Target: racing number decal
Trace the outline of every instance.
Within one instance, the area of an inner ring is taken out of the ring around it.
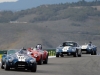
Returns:
[[[17,55],[18,59],[18,61],[25,61],[25,57],[23,56],[21,56]]]

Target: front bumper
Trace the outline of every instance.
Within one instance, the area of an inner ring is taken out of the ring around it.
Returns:
[[[36,66],[36,62],[32,63],[28,62],[22,62],[16,61],[18,62],[7,62],[7,65],[11,68],[25,68],[29,69],[33,67],[35,64]]]

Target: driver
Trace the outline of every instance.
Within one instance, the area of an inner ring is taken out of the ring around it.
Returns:
[[[88,45],[91,46],[92,44],[91,40]]]
[[[30,52],[26,49],[23,47],[20,52],[22,54],[31,54],[33,52]]]
[[[37,44],[36,47],[37,50],[42,50],[42,45],[41,44]]]

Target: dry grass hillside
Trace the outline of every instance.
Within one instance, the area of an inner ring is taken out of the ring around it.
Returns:
[[[69,21],[71,20],[66,19],[54,21],[49,21],[34,23],[0,23],[0,49],[5,49],[18,48],[27,47],[25,48],[31,47],[35,47],[36,44],[41,43],[43,46],[43,48],[54,48],[56,47],[64,41],[68,41],[67,40],[71,41],[75,41],[79,43],[81,45],[89,42],[90,41],[94,42],[92,43],[98,46],[99,49],[100,47],[100,18],[96,17],[90,17],[90,18],[83,22]]]

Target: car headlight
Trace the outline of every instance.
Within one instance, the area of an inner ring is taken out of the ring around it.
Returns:
[[[30,62],[33,63],[34,63],[35,60],[31,59]]]
[[[89,49],[93,49],[91,48],[89,47]]]
[[[56,49],[56,52],[59,52],[59,49]]]
[[[75,49],[72,49],[72,51],[75,51]]]
[[[14,58],[9,58],[8,61],[11,62],[12,62]]]
[[[71,50],[71,47],[69,47],[68,50]]]

